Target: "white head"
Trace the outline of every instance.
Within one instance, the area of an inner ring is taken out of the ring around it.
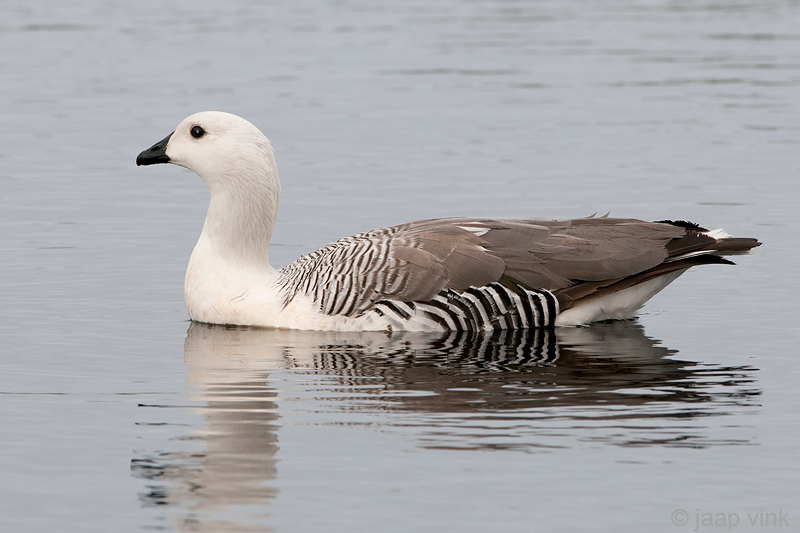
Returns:
[[[195,172],[206,182],[212,193],[221,188],[240,187],[239,180],[251,181],[255,178],[254,171],[265,166],[272,171],[270,176],[258,176],[262,178],[273,178],[275,187],[279,188],[273,151],[268,140],[259,129],[245,119],[229,113],[209,111],[194,114],[183,120],[172,134],[149,149],[142,152],[137,158],[137,165],[147,165],[159,163],[170,163],[185,167]]]
[[[249,256],[260,261],[266,259],[267,246],[272,233],[279,203],[280,185],[273,150],[267,138],[251,123],[233,114],[211,111],[192,115],[182,121],[172,134],[137,156],[137,165],[172,163],[192,170],[202,178],[212,194],[203,234],[219,248],[220,253],[232,253]]]

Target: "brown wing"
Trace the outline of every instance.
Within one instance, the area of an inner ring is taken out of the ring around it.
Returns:
[[[534,288],[551,290],[558,296],[563,310],[580,301],[604,294],[623,283],[628,286],[694,264],[725,261],[715,256],[694,256],[691,264],[669,264],[669,260],[718,246],[719,241],[705,234],[703,229],[667,222],[654,223],[637,220],[590,217],[556,221],[459,218],[424,220],[372,231],[337,241],[286,267],[287,278],[315,280],[288,292],[287,302],[298,289],[315,296],[327,313],[358,314],[380,300],[424,301],[431,299],[443,289],[461,290],[505,279]],[[743,249],[751,249],[756,241],[736,239]]]

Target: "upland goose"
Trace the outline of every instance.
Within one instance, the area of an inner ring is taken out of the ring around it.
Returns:
[[[314,330],[487,330],[581,325],[600,320],[630,318],[643,304],[692,266],[707,264],[733,264],[722,256],[746,253],[760,244],[755,238],[733,238],[722,230],[710,231],[693,223],[667,220],[658,222],[598,217],[557,220],[458,218],[423,220],[374,230],[340,239],[277,270],[269,266],[268,249],[278,210],[280,184],[271,144],[258,128],[238,116],[221,112],[201,112],[183,120],[174,132],[137,156],[137,165],[172,163],[193,170],[210,188],[210,202],[203,230],[191,256],[185,278],[185,301],[192,320],[206,323]]]

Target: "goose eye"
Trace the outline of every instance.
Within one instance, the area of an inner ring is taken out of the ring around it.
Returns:
[[[192,127],[190,132],[193,137],[198,139],[202,137],[206,132],[202,127],[198,126],[193,126],[195,127]]]

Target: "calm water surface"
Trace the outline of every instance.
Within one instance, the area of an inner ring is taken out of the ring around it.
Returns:
[[[0,520],[4,531],[693,531],[792,531],[800,527],[798,347],[797,205],[800,198],[800,3],[793,1],[476,1],[352,3],[309,0],[278,6],[246,1],[181,3],[84,1],[47,5],[11,0],[0,19],[0,140]],[[681,218],[763,240],[765,244],[736,267],[707,267],[688,273],[647,306],[638,320],[506,336],[333,334],[213,327],[188,323],[182,293],[184,268],[202,224],[209,193],[197,176],[176,167],[135,168],[135,155],[169,133],[187,114],[206,109],[233,111],[260,126],[276,149],[283,185],[281,212],[270,255],[276,267],[346,234],[415,219],[443,216],[570,217],[597,213],[648,219]]]

